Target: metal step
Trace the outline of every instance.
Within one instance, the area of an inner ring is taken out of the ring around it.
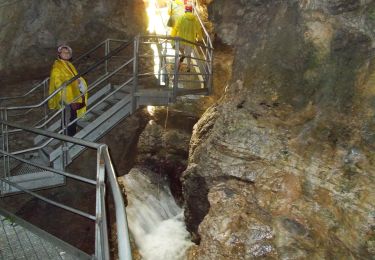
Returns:
[[[53,260],[58,259],[70,260],[77,259],[92,259],[89,255],[82,251],[53,236],[29,223],[8,212],[3,209],[0,209],[0,259],[49,259]]]
[[[106,86],[102,88],[93,95],[88,97],[88,107],[94,103],[99,100],[111,90],[111,86],[112,85],[108,84]],[[47,128],[48,131],[55,132],[61,126],[61,122],[59,117],[52,125]],[[42,136],[38,136],[34,138],[34,144],[39,144],[46,139]]]
[[[171,101],[172,95],[172,91],[167,89],[162,89],[158,90],[146,90],[138,91],[135,95],[137,98],[137,105],[138,107],[144,105],[166,105],[170,103]]]
[[[64,176],[59,175],[55,173],[48,171],[36,166],[19,161],[20,160],[11,159],[11,165],[13,164],[15,166],[11,166],[10,174],[1,177],[9,181],[13,182],[19,185],[24,188],[32,190],[45,188],[59,186],[65,184],[65,180]],[[26,159],[31,163],[36,165],[45,166],[50,166],[48,155],[40,156],[44,152],[40,151],[38,152],[34,152],[30,155],[30,159],[23,155],[22,157]],[[0,196],[5,196],[20,192],[18,189],[9,185],[4,182],[2,185],[3,188]]]
[[[100,126],[99,130],[89,133],[84,139],[88,141],[95,141],[102,137],[103,136],[111,129],[117,125],[122,119],[130,115],[132,107],[130,102],[126,107],[123,108],[107,120],[106,120],[104,124]],[[70,148],[69,152],[69,156],[72,160],[78,156],[84,149],[84,147],[75,145]]]
[[[82,128],[84,128],[92,122],[90,122],[86,120],[79,120],[78,122],[77,120],[77,125]]]
[[[39,157],[43,160],[49,163],[49,155],[54,149],[51,147],[47,146],[43,148],[38,150]]]
[[[52,187],[60,186],[65,184],[65,180],[64,176],[48,171],[38,171],[40,172],[26,173],[22,173],[24,174],[8,177],[7,180],[15,183],[23,188],[31,190]],[[20,190],[16,188],[4,183],[3,195],[20,192]]]
[[[98,139],[102,136],[109,130],[117,124],[118,122],[131,113],[131,96],[129,95],[125,98],[124,98],[102,114],[95,120],[80,131],[74,137],[84,139],[90,141],[94,141]],[[51,153],[49,158],[51,163],[57,159],[61,157],[61,147],[59,147]],[[81,147],[83,149],[74,149],[69,151],[70,158],[74,158],[84,149]],[[68,147],[72,147],[72,145],[68,145]]]

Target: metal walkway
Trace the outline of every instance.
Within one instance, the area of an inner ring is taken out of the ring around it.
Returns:
[[[90,259],[91,257],[77,250],[73,247],[41,230],[35,227],[30,224],[19,219],[15,222],[16,216],[4,212],[0,212],[0,259],[4,260],[19,259],[26,259],[31,260],[38,259],[64,260],[83,259]],[[21,222],[24,226],[17,224]],[[57,246],[58,243],[61,246]]]
[[[81,73],[63,83],[56,91],[48,95],[49,78],[34,86],[25,94],[14,97],[0,97],[0,197],[24,193],[54,206],[92,221],[95,226],[95,253],[89,258],[110,259],[106,207],[107,195],[106,188],[112,191],[116,217],[118,253],[120,259],[131,259],[130,244],[123,198],[117,183],[113,165],[106,145],[95,143],[122,120],[134,113],[137,109],[146,105],[167,105],[176,101],[178,96],[187,95],[209,95],[212,87],[212,77],[213,49],[210,37],[197,11],[195,11],[205,35],[202,43],[187,42],[183,39],[157,35],[142,35],[135,37],[133,41],[107,39],[79,57],[73,63]],[[14,216],[15,224],[0,209],[0,257],[8,259],[85,259],[89,255],[72,246],[68,245],[51,235],[46,234]],[[88,98],[86,116],[77,119],[66,125],[62,124],[65,106],[62,102],[61,109],[52,111],[48,109],[48,101],[65,90],[65,88],[80,77],[84,77],[88,83]],[[64,185],[69,180],[73,180],[92,187],[96,196],[91,210],[86,211],[71,205],[53,200],[39,194],[37,190]],[[92,176],[88,177],[76,172],[69,172],[69,165],[87,149],[94,149]],[[180,65],[179,45],[189,43],[193,45],[191,72],[179,71]],[[63,135],[68,127],[76,122],[79,130],[73,138]]]

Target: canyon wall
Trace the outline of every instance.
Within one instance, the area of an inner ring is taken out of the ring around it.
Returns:
[[[189,165],[183,176],[183,186],[186,203],[185,214],[187,224],[199,244],[190,250],[190,259],[248,259],[259,257],[275,259],[369,259],[375,255],[375,152],[375,98],[374,48],[375,24],[375,6],[373,1],[342,0],[288,1],[267,0],[235,1],[214,0],[206,2],[216,37],[234,49],[234,60],[231,84],[227,86],[225,96],[207,111],[196,125],[190,144]]]

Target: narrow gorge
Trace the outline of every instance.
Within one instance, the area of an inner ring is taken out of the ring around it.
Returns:
[[[99,141],[109,145],[120,184],[128,205],[134,259],[375,259],[375,6],[375,2],[370,0],[232,0],[199,0],[195,2],[214,44],[213,79],[213,91],[207,96],[190,95],[178,97],[176,102],[167,106],[144,107],[117,125]],[[0,4],[0,92],[2,97],[21,94],[49,74],[57,46],[62,43],[71,45],[76,56],[108,38],[132,39],[139,34],[147,34],[147,8],[151,4],[164,9],[167,2],[162,0],[34,1],[5,1]],[[17,211],[30,207],[30,201],[23,199],[16,203],[10,196],[8,202]],[[80,159],[71,168],[85,168]],[[148,231],[160,223],[164,226],[153,233]],[[44,193],[59,194],[58,187]],[[178,252],[168,251],[174,247]]]

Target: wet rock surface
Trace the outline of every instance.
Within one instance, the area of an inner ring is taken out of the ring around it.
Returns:
[[[187,163],[189,142],[191,135],[192,127],[197,120],[195,116],[187,114],[175,109],[158,108],[155,107],[154,113],[144,130],[139,137],[137,145],[137,155],[135,163],[140,166],[148,168],[157,174],[168,178],[171,191],[177,200],[181,203],[182,196],[180,179],[182,172],[186,169]]]
[[[229,244],[219,239],[223,236],[228,238],[232,235],[238,237],[240,245],[247,244],[247,248],[263,248],[260,255],[274,258],[314,258],[325,259],[341,257],[365,258],[373,255],[373,246],[374,208],[373,153],[358,147],[354,148],[348,144],[346,140],[340,140],[335,147],[317,131],[307,137],[301,137],[307,130],[303,122],[311,120],[314,109],[310,108],[297,114],[292,112],[290,106],[263,103],[255,104],[247,99],[240,109],[236,104],[243,101],[243,97],[234,97],[230,101],[207,112],[196,126],[191,143],[189,165],[183,176],[184,197],[186,201],[185,214],[188,228],[200,238],[200,244],[194,252],[192,259],[210,259],[218,255],[235,259],[247,259],[259,256],[257,250],[239,249],[236,243]],[[236,215],[247,216],[249,209],[259,222],[264,224],[272,235],[259,238],[256,245],[250,245],[251,241],[244,235],[257,230],[250,226],[258,224],[254,222],[247,228],[240,228],[236,231],[217,228],[219,215],[223,223],[235,221]],[[250,200],[251,204],[238,205],[231,198],[239,195],[244,200]]]
[[[206,111],[195,127],[190,144],[189,165],[182,178],[187,226],[200,243],[190,250],[189,259],[251,259],[259,257],[275,259],[370,259],[374,257],[375,198],[374,131],[374,69],[373,50],[375,30],[373,1],[226,1],[216,0],[210,2],[208,7],[217,37],[234,48],[235,52],[231,85],[226,90],[225,97]],[[201,195],[197,196],[197,190],[201,190]]]
[[[226,56],[216,64],[215,95],[219,98],[224,90],[226,96],[216,103],[211,100],[193,103],[181,102],[180,108],[202,113],[201,105],[213,104],[195,126],[193,136],[190,141],[189,161],[186,160],[189,131],[176,130],[172,125],[190,129],[195,122],[190,116],[176,116],[165,130],[163,117],[153,119],[155,123],[147,125],[138,143],[139,156],[131,159],[156,171],[171,173],[175,181],[171,185],[177,198],[181,197],[179,179],[181,174],[187,226],[197,244],[190,250],[189,259],[250,259],[257,258],[282,259],[372,259],[375,254],[375,184],[374,179],[375,119],[375,79],[373,54],[375,30],[375,5],[373,1],[329,0],[283,1],[274,0],[260,1],[245,1],[201,0],[207,5],[216,38],[229,49]],[[66,25],[38,32],[38,37],[32,38],[42,22],[34,17],[42,17],[42,12],[32,4],[19,9],[8,9],[6,16],[2,8],[0,17],[13,20],[27,12],[26,21],[35,21],[20,29],[12,22],[4,22],[0,37],[8,39],[13,46],[0,49],[0,70],[2,75],[27,67],[38,57],[43,56],[46,63],[36,67],[36,71],[48,71],[54,55],[55,45],[61,40],[68,42],[78,51],[86,49],[104,31],[121,36],[124,20],[118,19],[108,21],[99,14],[107,9],[97,7],[93,13],[100,16],[81,22],[75,12],[90,14],[90,6],[85,13],[78,7],[72,11],[72,25],[80,24],[89,30],[87,41],[81,46],[82,28],[69,25],[64,35]],[[118,151],[116,156],[124,169],[132,164],[121,150],[125,147],[136,150],[135,146],[121,143],[120,138],[132,139],[138,135],[122,130],[120,134],[114,134],[108,139]],[[123,17],[124,12],[139,15],[126,8],[121,9],[114,0],[109,13]],[[8,53],[22,58],[16,67],[9,66]],[[55,8],[60,11],[75,3],[54,1]],[[233,78],[229,85],[226,79],[230,74]],[[18,73],[16,77],[25,78],[25,73]],[[61,12],[53,11],[57,18],[61,17]],[[230,59],[234,54],[233,68]],[[133,122],[141,127],[142,122]],[[61,37],[54,35],[55,30]]]
[[[109,1],[98,1],[94,3],[90,1],[43,1],[6,1],[0,5],[0,23],[1,27],[0,36],[2,40],[0,48],[0,82],[15,82],[26,79],[37,79],[47,76],[56,54],[56,47],[60,44],[70,44],[76,56],[95,46],[100,42],[108,38],[127,39],[145,30],[146,19],[144,1],[121,1],[117,0]]]

